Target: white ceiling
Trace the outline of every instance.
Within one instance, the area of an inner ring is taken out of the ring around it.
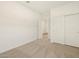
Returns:
[[[30,3],[24,2],[26,1],[22,2],[21,0],[21,3],[25,5],[27,7],[31,8],[33,10],[42,14],[47,14],[48,13],[50,8],[54,8],[62,6],[67,4],[71,2],[67,1],[30,1]]]

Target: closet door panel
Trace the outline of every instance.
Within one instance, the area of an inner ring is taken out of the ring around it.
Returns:
[[[65,16],[65,44],[73,46],[79,47],[79,14],[72,14],[74,15],[69,15]]]
[[[63,44],[64,42],[64,20],[63,16],[59,16],[57,17],[53,17],[51,21],[52,26],[51,24],[51,30],[52,42],[59,43]]]

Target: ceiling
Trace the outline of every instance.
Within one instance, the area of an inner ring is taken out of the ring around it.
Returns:
[[[50,8],[54,8],[62,6],[67,4],[71,2],[69,1],[24,1],[22,2],[21,0],[20,4],[21,3],[27,7],[28,7],[37,12],[42,14],[46,14],[49,13]]]

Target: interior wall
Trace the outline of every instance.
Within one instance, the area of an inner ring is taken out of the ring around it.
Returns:
[[[51,17],[50,21],[51,25],[50,23],[51,27],[50,33],[51,37],[50,35],[51,41],[52,42],[54,42],[64,44],[69,44],[65,41],[67,40],[68,41],[66,38],[69,36],[65,36],[70,33],[64,33],[67,31],[64,26],[68,23],[66,22],[65,24],[65,16],[73,14],[79,13],[79,2],[73,2],[71,3],[70,3],[66,5],[60,6],[62,7],[55,8],[53,9],[52,7],[51,12]],[[76,37],[75,39],[77,39]],[[69,43],[70,43],[70,42],[69,41]],[[78,45],[78,42],[77,43]],[[75,44],[75,46],[76,46],[76,45]]]
[[[37,39],[38,37],[38,20],[40,19],[40,15],[34,12],[26,7],[23,7],[25,6],[18,4],[20,3],[14,2],[0,2],[0,53],[5,51],[16,47],[27,43]]]

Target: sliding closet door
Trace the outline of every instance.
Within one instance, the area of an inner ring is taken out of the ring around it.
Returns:
[[[65,18],[65,43],[68,45],[79,47],[79,14],[74,14],[70,15],[65,16],[64,20]]]
[[[62,16],[55,16],[57,17],[52,17],[51,20],[51,40],[52,42],[64,44],[64,17]]]

